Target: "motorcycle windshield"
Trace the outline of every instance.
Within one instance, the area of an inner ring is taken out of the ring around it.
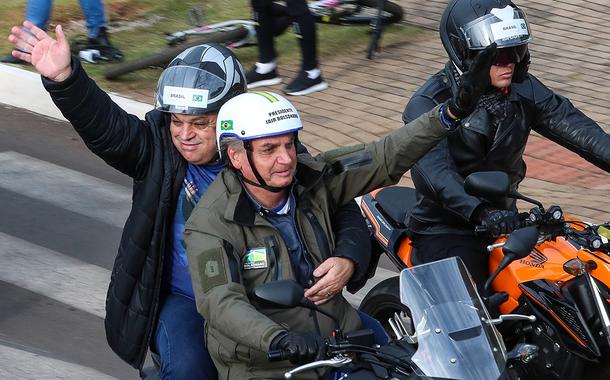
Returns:
[[[418,343],[418,348],[412,359],[426,376],[454,379],[483,380],[498,379],[506,364],[505,348],[500,335],[490,321],[490,317],[479,296],[462,261],[456,257],[404,269],[400,275],[400,301],[410,309]]]

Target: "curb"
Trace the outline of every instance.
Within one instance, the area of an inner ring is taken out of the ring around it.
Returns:
[[[44,88],[39,74],[9,65],[5,64],[0,64],[0,102],[15,107],[24,109],[53,118],[65,121],[66,120],[52,101],[48,93]],[[127,112],[135,115],[142,119],[146,113],[152,109],[152,105],[139,102],[113,93],[109,93],[111,99]]]

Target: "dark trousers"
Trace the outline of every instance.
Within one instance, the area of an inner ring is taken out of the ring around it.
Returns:
[[[274,37],[280,35],[292,23],[296,33],[299,37],[300,45],[302,56],[302,70],[310,70],[317,67],[316,32],[315,20],[309,9],[305,0],[286,0],[286,7],[287,15],[282,11],[278,11],[279,8],[273,6],[272,0],[251,0],[251,4],[253,9],[253,18],[258,23],[256,30],[259,49],[259,62],[266,63],[276,60],[277,56],[274,45]]]
[[[485,248],[492,242],[474,236],[446,234],[442,235],[427,235],[415,234],[412,237],[412,244],[415,249],[415,251],[412,261],[414,265],[423,264],[455,256],[460,257],[471,275],[476,285],[480,295],[484,295],[483,291],[484,285],[488,277],[489,255]]]

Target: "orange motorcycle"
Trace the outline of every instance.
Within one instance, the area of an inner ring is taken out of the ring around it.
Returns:
[[[528,346],[530,350],[523,355],[517,377],[535,379],[610,379],[610,242],[610,223],[595,225],[564,216],[560,206],[543,207],[541,203],[510,189],[508,176],[501,172],[481,172],[472,174],[465,179],[465,188],[468,193],[483,198],[506,196],[527,201],[536,206],[524,215],[524,226],[536,226],[538,230],[538,241],[527,257],[519,258],[505,254],[502,249],[508,238],[504,235],[487,247],[490,254],[489,265],[490,276],[485,286],[487,301],[500,311],[507,323],[503,323],[500,329],[507,348]],[[395,186],[377,190],[362,197],[361,207],[370,226],[378,254],[385,253],[399,269],[413,266],[411,259],[415,252],[403,221],[415,203],[415,189]],[[391,333],[393,321],[400,319],[406,325],[410,324],[409,311],[400,301],[398,276],[379,282],[363,299],[360,309],[378,319]],[[483,226],[478,226],[475,233],[485,233]]]

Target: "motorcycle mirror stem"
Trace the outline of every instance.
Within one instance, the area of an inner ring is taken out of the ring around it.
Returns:
[[[300,306],[313,310],[327,316],[334,321],[336,331],[340,333],[340,324],[337,317],[321,309],[311,301],[304,297],[304,288],[294,280],[281,280],[258,285],[254,290],[254,297],[263,305],[271,307],[286,308],[292,308]]]
[[[512,232],[503,247],[504,256],[496,269],[486,282],[483,289],[488,297],[491,293],[491,285],[493,281],[499,274],[499,273],[515,260],[527,257],[535,247],[538,241],[539,232],[537,226],[530,226],[524,228],[518,229]]]
[[[464,179],[464,188],[467,193],[474,196],[492,199],[496,198],[509,197],[522,200],[534,204],[542,209],[543,209],[542,203],[536,200],[523,195],[516,191],[510,189],[511,186],[510,179],[507,173],[500,171],[484,171],[472,173]]]
[[[520,199],[533,204],[540,208],[542,210],[544,210],[544,207],[542,203],[532,198],[526,196],[522,194],[515,190],[511,190],[508,194],[509,197],[517,199]]]

